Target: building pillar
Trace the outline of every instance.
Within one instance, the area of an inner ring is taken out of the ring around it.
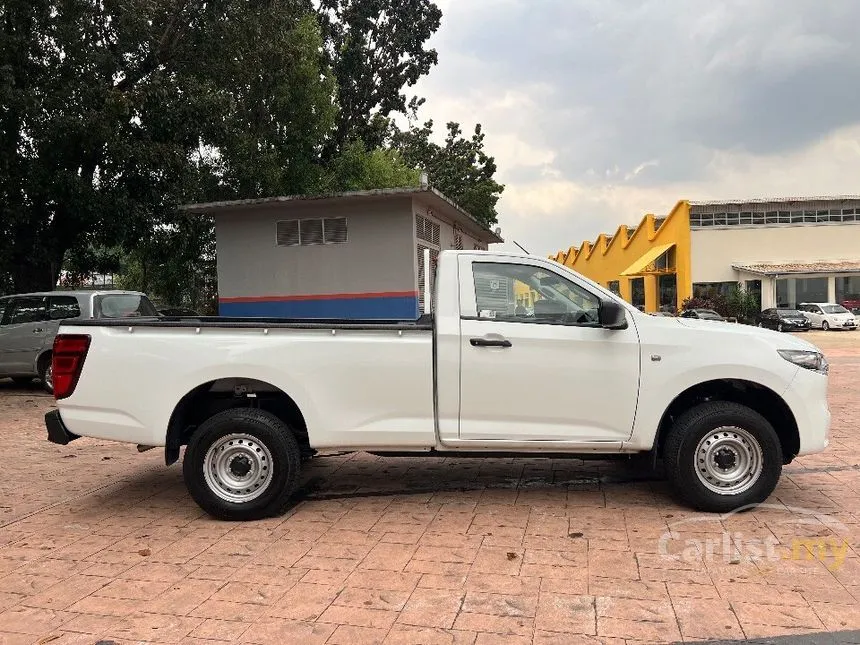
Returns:
[[[645,300],[645,312],[656,312],[659,308],[659,298],[657,276],[655,275],[645,275],[644,278]]]
[[[762,310],[776,307],[775,280],[771,277],[762,277],[761,284]]]
[[[686,299],[691,298],[693,294],[692,285],[692,281],[688,279],[683,279],[683,274],[677,271],[676,276],[676,311],[681,311],[683,303]]]
[[[828,294],[827,298],[829,303],[836,303],[836,276],[828,276]]]
[[[629,278],[623,278],[623,277],[619,279],[619,290],[621,298],[628,302],[628,303],[632,303],[632,291],[631,282]]]
[[[787,278],[788,294],[788,301],[787,305],[797,307],[796,278]]]

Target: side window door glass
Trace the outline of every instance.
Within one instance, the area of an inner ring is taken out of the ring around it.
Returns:
[[[81,313],[77,298],[73,296],[52,296],[49,300],[49,304],[48,315],[51,320],[62,320],[80,317]]]
[[[475,289],[475,302],[478,317],[506,322],[515,322],[596,326],[598,322],[598,311],[600,302],[597,296],[562,277],[541,267],[526,264],[481,262],[473,262],[472,266]]]
[[[4,322],[7,317],[9,325],[22,324],[40,322],[46,320],[46,305],[44,297],[23,297],[21,298],[16,298],[4,317]]]

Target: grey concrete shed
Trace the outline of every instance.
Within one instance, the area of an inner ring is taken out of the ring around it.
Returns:
[[[422,310],[424,285],[424,248],[430,251],[432,262],[443,249],[487,250],[489,244],[504,242],[497,231],[489,230],[435,188],[425,187],[361,191],[326,195],[278,197],[186,205],[182,210],[215,218],[219,307],[219,315],[232,316],[348,319],[415,319]]]

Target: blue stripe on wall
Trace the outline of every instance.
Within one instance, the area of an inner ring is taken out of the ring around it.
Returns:
[[[393,297],[296,300],[280,300],[245,302],[219,302],[219,314],[223,316],[240,317],[324,318],[331,319],[384,319],[413,320],[418,317],[418,299],[414,296]]]

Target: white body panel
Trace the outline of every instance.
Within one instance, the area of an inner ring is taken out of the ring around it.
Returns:
[[[73,434],[154,446],[165,446],[168,421],[181,398],[195,388],[220,379],[259,380],[290,395],[304,415],[311,447],[322,450],[369,449],[399,451],[452,450],[541,452],[629,452],[651,450],[662,418],[672,401],[691,386],[718,379],[741,379],[769,388],[786,402],[800,427],[800,454],[819,451],[827,445],[830,418],[826,400],[827,376],[791,364],[776,352],[780,349],[811,350],[815,347],[793,336],[746,326],[647,316],[596,284],[549,260],[514,254],[478,252],[442,252],[436,284],[434,330],[405,326],[401,329],[311,329],[220,326],[183,327],[62,325],[61,333],[91,334],[92,344],[74,395],[57,403],[63,422]],[[472,263],[489,263],[546,272],[596,299],[620,301],[625,308],[628,328],[612,330],[593,325],[546,324],[536,320],[513,322],[478,316]],[[474,347],[471,338],[507,338],[512,347]]]
[[[403,448],[434,445],[433,410],[432,337],[429,331],[340,331],[277,329],[242,329],[194,328],[110,327],[63,327],[63,333],[89,333],[94,338],[74,395],[58,402],[64,423],[75,434],[155,446],[165,445],[167,423],[180,398],[202,384],[221,379],[251,379],[268,383],[288,393],[299,406],[312,433],[313,447],[389,447],[394,436]]]

